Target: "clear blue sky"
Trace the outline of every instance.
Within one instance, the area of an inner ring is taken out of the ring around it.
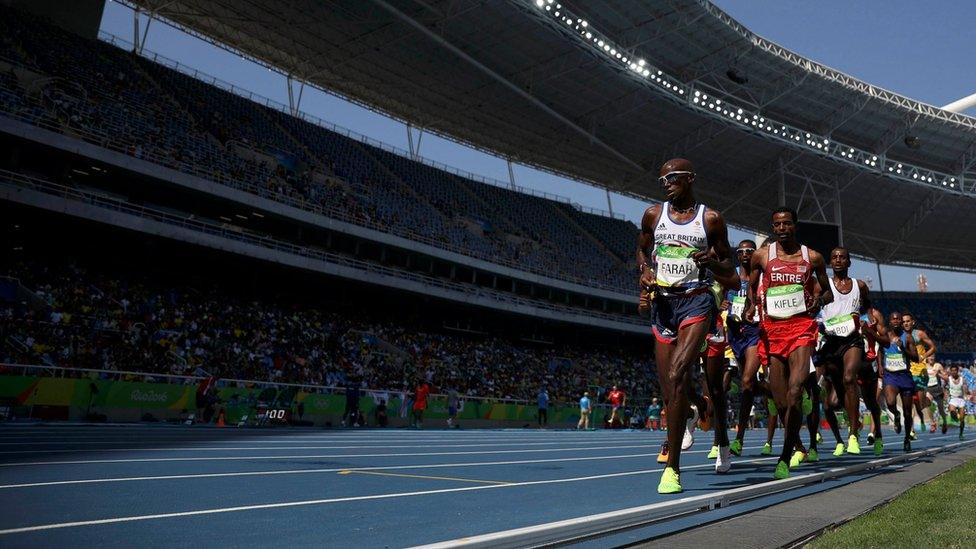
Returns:
[[[715,3],[756,33],[811,58],[882,87],[939,106],[976,91],[976,58],[973,54],[973,23],[976,19],[976,0],[958,0],[933,3],[904,0],[881,1],[719,0]],[[145,48],[230,83],[287,105],[287,90],[284,77],[158,22],[151,24]],[[368,136],[407,149],[405,125],[311,88],[305,90],[301,110]],[[476,173],[505,181],[509,180],[505,161],[430,135],[423,135],[421,155]],[[569,197],[579,204],[607,210],[605,191],[519,165],[515,167],[516,184]],[[882,266],[886,290],[916,290],[916,276],[923,272],[928,277],[930,291],[976,291],[976,275],[910,268]],[[101,30],[131,41],[133,29],[132,11],[117,2],[107,2]],[[613,210],[637,222],[646,205],[627,197],[612,195]],[[877,289],[877,272],[873,263],[856,262],[852,270],[854,276],[873,279]],[[733,231],[732,240],[744,237],[744,233]]]

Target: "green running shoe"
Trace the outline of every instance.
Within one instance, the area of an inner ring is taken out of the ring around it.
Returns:
[[[873,447],[874,453],[874,455],[881,455],[883,451],[883,447],[884,447],[882,439],[878,438],[874,441]]]
[[[788,465],[784,461],[780,460],[777,464],[774,475],[774,479],[780,480],[789,478],[790,474]]]
[[[807,459],[807,454],[798,450],[794,452],[794,453],[790,461],[789,466],[791,468],[796,468]]]
[[[823,439],[820,432],[818,431],[817,430],[816,436],[816,440],[818,444],[821,444],[823,441]]]
[[[808,452],[804,461],[809,462],[819,462],[819,457],[818,453],[816,449],[811,448]]]
[[[842,456],[844,454],[845,450],[845,445],[842,443],[837,443],[834,451],[832,455],[836,457]]]
[[[710,451],[707,456],[707,459],[717,459],[719,452],[719,447],[717,446],[712,446]]]
[[[765,443],[762,449],[761,454],[762,455],[771,455],[772,453],[772,447],[770,443]]]
[[[673,494],[682,492],[682,488],[680,482],[679,474],[675,472],[673,468],[670,467],[666,467],[663,473],[657,490],[659,494]]]
[[[730,453],[736,456],[741,456],[742,448],[742,441],[735,439],[730,444]]]
[[[848,440],[847,453],[857,455],[861,453],[861,451],[857,435],[851,434]]]
[[[806,416],[812,413],[813,409],[813,404],[812,400],[807,392],[804,392],[801,407],[803,416]]]

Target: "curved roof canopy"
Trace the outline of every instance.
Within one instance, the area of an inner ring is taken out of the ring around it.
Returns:
[[[282,72],[425,129],[504,157],[647,200],[661,197],[653,179],[661,162],[676,155],[692,159],[699,174],[696,192],[735,224],[768,231],[769,212],[783,198],[807,220],[842,223],[844,243],[854,253],[893,263],[976,270],[976,238],[976,205],[976,119],[902,97],[838,72],[758,37],[706,0],[633,1],[629,0],[297,0],[129,0],[135,5],[211,41],[238,51]]]

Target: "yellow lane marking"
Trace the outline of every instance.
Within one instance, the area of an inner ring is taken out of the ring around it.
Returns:
[[[374,471],[354,470],[344,470],[337,473],[341,475],[346,475],[354,473],[359,474],[365,474],[381,476],[388,476],[414,478],[440,480],[455,481],[488,484],[506,485],[512,483],[508,482],[450,477],[420,475],[396,473],[391,473]]]

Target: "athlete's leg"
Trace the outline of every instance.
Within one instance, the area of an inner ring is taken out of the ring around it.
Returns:
[[[727,420],[727,409],[726,394],[722,380],[727,372],[723,355],[706,358],[705,379],[705,385],[709,393],[713,414],[713,428],[715,432],[715,445],[722,447],[729,446]]]
[[[757,380],[757,376],[759,368],[759,360],[757,347],[753,346],[747,348],[743,353],[740,364],[742,369],[741,382],[741,400],[739,410],[739,419],[737,428],[736,439],[741,443],[744,439],[746,426],[752,406],[754,402],[754,397],[757,392],[761,392],[758,386]]]
[[[843,402],[848,421],[848,436],[856,441],[860,430],[859,391],[857,381],[864,351],[858,347],[850,347],[843,353],[843,374],[842,378],[843,388]]]
[[[914,421],[913,416],[913,394],[907,391],[903,391],[901,395],[901,401],[904,412],[904,428],[906,429],[904,441],[906,451],[910,449],[911,433]]]
[[[838,419],[836,416],[836,411],[839,406],[840,397],[837,393],[837,384],[838,376],[836,370],[832,370],[829,364],[827,368],[828,376],[829,390],[824,405],[824,414],[835,440],[836,444],[844,444],[840,434]]]
[[[778,413],[776,414],[769,414],[767,422],[767,435],[766,444],[771,446],[775,433],[776,428],[779,421],[779,417]],[[767,407],[767,412],[769,407],[768,404],[771,399],[765,396],[764,401]]]
[[[808,430],[810,438],[810,451],[817,452],[817,436],[819,432],[821,397],[821,391],[818,382],[818,372],[809,373],[806,383],[806,390],[809,392],[812,403],[811,413],[807,415],[806,420]]]
[[[944,389],[942,393],[937,400],[937,404],[938,410],[942,420],[942,433],[944,434],[947,430],[947,417],[945,409],[945,392]]]
[[[866,406],[871,413],[872,421],[872,431],[876,439],[882,439],[881,424],[881,409],[877,398],[879,381],[876,377],[870,380],[865,381],[863,389],[863,398]]]
[[[770,356],[770,382],[774,392],[774,396],[780,415],[784,417],[785,425],[785,436],[783,448],[779,460],[788,464],[792,453],[797,446],[801,444],[799,433],[803,418],[801,407],[803,390],[809,374],[811,348],[803,346],[793,350],[786,362],[776,356]]]
[[[685,430],[685,425],[689,408],[689,393],[692,383],[691,374],[693,365],[698,359],[701,346],[709,327],[708,321],[702,321],[680,327],[675,345],[658,343],[655,347],[656,358],[663,390],[666,397],[667,421],[669,450],[667,464],[675,473],[679,473],[681,443]]]

